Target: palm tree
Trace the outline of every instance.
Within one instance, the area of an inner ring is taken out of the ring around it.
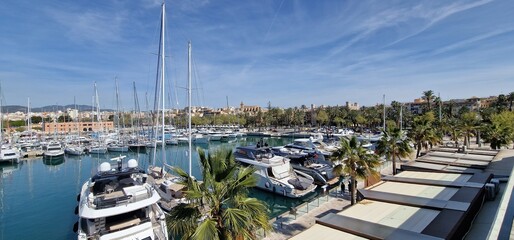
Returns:
[[[256,229],[270,230],[271,226],[268,221],[266,205],[257,199],[247,197],[248,188],[256,185],[256,179],[253,175],[255,170],[250,167],[240,167],[236,164],[231,151],[227,149],[211,153],[206,157],[203,150],[198,149],[202,168],[203,182],[199,182],[180,168],[174,169],[188,189],[185,193],[187,201],[175,207],[169,215],[168,227],[171,233],[176,236],[182,236],[182,239],[257,239]]]
[[[468,112],[461,115],[460,121],[458,125],[458,128],[465,134],[464,145],[469,148],[470,142],[470,138],[473,133],[477,129],[478,121],[478,117],[476,113],[477,112]]]
[[[458,142],[459,138],[463,135],[461,130],[455,126],[459,125],[458,124],[458,120],[455,118],[451,118],[443,121],[442,124],[443,134],[449,134],[450,138],[454,143],[454,147],[458,147]]]
[[[394,127],[396,128],[389,129],[385,131],[383,137],[379,141],[377,146],[378,154],[381,155],[385,155],[386,159],[392,161],[393,168],[392,168],[394,176],[396,173],[396,159],[399,159],[407,157],[413,152],[409,144],[410,140],[406,137],[405,133],[398,128]]]
[[[426,100],[427,101],[428,111],[432,110],[431,109],[431,102],[434,98],[435,97],[433,91],[431,90],[427,90],[429,91],[424,91],[423,94],[422,98]]]
[[[436,132],[433,126],[434,116],[433,112],[428,112],[423,115],[416,117],[413,122],[413,126],[408,135],[414,142],[417,150],[416,154],[416,158],[420,157],[420,153],[422,148],[427,149],[432,146],[440,142],[441,141],[440,137]]]
[[[358,142],[357,138],[354,136],[349,140],[343,138],[341,141],[341,147],[332,154],[332,160],[338,160],[342,161],[342,164],[336,166],[333,171],[337,175],[348,174],[352,185],[351,192],[351,205],[355,204],[356,188],[356,178],[364,179],[370,176],[378,176],[379,172],[375,170],[380,164],[380,162],[377,155],[368,153],[366,149],[362,147],[362,143]]]

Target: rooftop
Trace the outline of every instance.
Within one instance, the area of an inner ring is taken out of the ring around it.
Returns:
[[[297,239],[323,239],[359,239],[363,238],[380,239],[460,239],[464,237],[468,239],[484,239],[488,236],[509,236],[512,225],[512,187],[514,183],[513,179],[507,184],[500,184],[501,191],[499,193],[502,197],[491,198],[486,187],[493,177],[500,178],[509,168],[509,175],[512,170],[514,151],[507,150],[497,151],[474,149],[459,153],[456,149],[442,148],[431,152],[411,163],[402,166],[402,172],[394,176],[383,177],[381,181],[365,189],[361,189],[358,194],[361,201],[355,205],[336,213],[329,213],[316,220],[316,224],[312,227],[292,238]],[[492,201],[485,201],[486,197]]]

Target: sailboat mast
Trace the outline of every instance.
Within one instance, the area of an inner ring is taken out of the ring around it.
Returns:
[[[27,131],[30,133],[32,129],[31,126],[30,110],[30,98],[29,96],[27,103]],[[32,135],[31,136],[32,138]]]
[[[162,52],[161,56],[162,64],[161,76],[162,82],[161,80],[162,94],[162,140],[161,149],[162,155],[162,159],[163,163],[166,163],[165,159],[166,155],[165,150],[165,135],[164,131],[165,117],[164,112],[165,114],[165,59],[165,40],[164,42],[165,36],[165,4],[163,1],[162,8],[162,13],[161,34],[162,42],[161,40],[162,48]]]
[[[191,133],[192,135],[191,118],[191,107],[192,103],[191,98],[192,100],[191,85],[191,41],[189,41],[188,44],[188,120],[189,136],[188,134],[189,140],[189,152],[188,156],[189,164],[189,175],[192,176],[192,140]]]

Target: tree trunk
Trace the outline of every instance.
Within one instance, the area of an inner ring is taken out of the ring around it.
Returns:
[[[352,177],[351,180],[352,184],[351,195],[351,205],[354,205],[356,202],[356,188],[357,190],[356,182],[354,177]]]
[[[396,163],[395,156],[393,153],[392,158],[392,163],[393,167],[392,165],[393,173],[392,172],[393,176],[396,175]]]

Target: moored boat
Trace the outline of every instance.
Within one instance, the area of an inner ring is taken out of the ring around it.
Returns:
[[[15,163],[19,162],[20,158],[20,153],[16,148],[11,146],[12,145],[5,145],[5,144],[1,146],[0,155],[0,162],[10,162]]]
[[[144,171],[139,168],[136,160],[130,159],[124,167],[122,161],[125,156],[121,156],[114,159],[118,163],[115,168],[111,168],[111,164],[107,162],[102,163],[98,168],[98,173],[85,182],[77,199],[79,202],[75,211],[79,218],[78,222],[74,225],[74,231],[78,233],[77,239],[168,239],[168,235],[166,225],[164,213],[156,203],[161,199],[156,190],[146,181],[146,175]]]
[[[235,158],[242,166],[253,166],[256,170],[254,174],[258,178],[256,187],[268,191],[291,198],[297,198],[302,197],[314,191],[317,187],[314,183],[314,178],[300,171],[295,171],[292,167],[289,159],[281,156],[274,155],[269,147],[258,148],[255,146],[247,146],[245,147],[237,147],[234,152]]]
[[[63,149],[61,144],[57,142],[53,141],[46,146],[43,155],[46,158],[52,158],[63,157],[65,153]]]

